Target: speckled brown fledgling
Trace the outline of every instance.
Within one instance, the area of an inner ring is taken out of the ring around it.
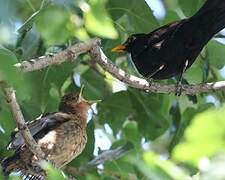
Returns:
[[[68,94],[62,97],[59,107],[59,112],[49,113],[45,115],[27,123],[29,129],[34,138],[40,146],[44,152],[54,164],[57,168],[61,168],[67,164],[80,154],[83,150],[85,146],[87,141],[86,128],[86,120],[87,112],[91,105],[100,101],[87,101],[82,98],[82,87],[79,92],[75,93]],[[25,145],[22,137],[16,128],[11,135],[11,140],[8,145],[7,149],[16,149],[16,151],[12,157],[5,158],[1,163],[3,170],[3,174],[7,175],[13,172],[21,171],[21,174],[28,177],[32,177],[38,179],[40,175],[45,176],[47,175],[45,171],[37,164],[38,159]]]

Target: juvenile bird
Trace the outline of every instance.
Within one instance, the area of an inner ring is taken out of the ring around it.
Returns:
[[[181,82],[183,73],[191,66],[203,48],[213,36],[225,27],[225,0],[207,0],[203,6],[191,17],[170,23],[159,28],[148,34],[134,34],[130,36],[124,44],[111,50],[114,51],[125,51],[131,53],[132,60],[140,74],[141,74],[148,79],[167,79],[180,74],[180,76],[177,85],[177,95],[180,95],[181,91]]]
[[[79,92],[75,93],[71,93],[66,95],[62,97],[59,106],[59,112],[50,113],[27,123],[27,125],[32,135],[43,151],[49,158],[58,169],[66,165],[81,153],[85,147],[87,141],[86,128],[87,112],[91,105],[95,103],[99,102],[99,100],[93,101],[88,101],[82,98],[82,87]],[[12,172],[16,172],[21,171],[21,175],[24,177],[38,179],[42,176],[43,177],[47,176],[46,172],[36,163],[40,160],[29,150],[24,143],[24,141],[18,129],[15,129],[11,134],[11,140],[8,145],[7,149],[17,149],[13,156],[3,159],[1,163],[3,170],[3,174],[6,176]]]

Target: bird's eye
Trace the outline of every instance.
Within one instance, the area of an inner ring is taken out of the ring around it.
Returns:
[[[137,38],[134,36],[132,36],[132,39],[135,40]]]
[[[72,97],[72,100],[76,100],[76,97]]]
[[[130,38],[130,42],[132,42],[137,38],[135,36],[131,36]]]

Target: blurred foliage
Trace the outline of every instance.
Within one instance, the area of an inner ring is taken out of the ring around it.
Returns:
[[[185,16],[192,16],[204,2],[204,0],[177,0],[163,1],[166,9],[166,16],[161,21],[155,18],[152,11],[144,0],[57,0],[53,1],[21,0],[0,0],[0,80],[4,79],[16,89],[18,100],[26,120],[29,121],[45,112],[57,111],[60,96],[66,93],[79,90],[79,84],[85,84],[84,95],[87,99],[102,99],[103,101],[97,105],[97,113],[88,124],[87,128],[88,138],[88,143],[83,153],[69,164],[70,167],[77,168],[83,167],[95,157],[93,153],[95,148],[95,130],[100,129],[112,144],[109,150],[116,149],[130,141],[135,147],[121,157],[105,163],[102,167],[105,171],[93,169],[86,172],[72,173],[64,169],[67,176],[73,176],[80,180],[105,179],[109,180],[122,179],[144,180],[151,179],[155,180],[212,179],[225,179],[224,167],[225,149],[225,121],[224,92],[219,92],[199,94],[193,97],[183,95],[177,98],[173,95],[148,93],[128,87],[114,78],[98,66],[90,67],[81,62],[90,60],[89,55],[81,55],[70,62],[66,62],[58,66],[48,67],[41,71],[25,73],[19,72],[12,64],[50,53],[58,52],[77,42],[87,40],[93,37],[101,37],[103,50],[112,61],[129,73],[137,75],[128,56],[118,56],[109,50],[125,41],[130,34],[137,33],[147,33],[160,26]],[[184,79],[189,83],[214,82],[225,78],[218,72],[224,65],[224,45],[212,39],[202,51],[203,59],[199,57],[192,66],[184,75]],[[4,148],[10,137],[10,132],[15,126],[7,104],[0,91],[0,126],[4,131],[0,130],[0,159],[13,154]],[[49,175],[49,179],[63,179],[61,173],[48,165],[44,165]],[[73,75],[80,77],[80,82],[74,83]],[[160,81],[166,83],[175,83],[173,79]],[[107,132],[105,127],[106,123],[111,129],[113,133]],[[15,175],[10,175],[10,179],[21,179]],[[4,179],[0,172],[0,180]],[[99,148],[98,154],[103,151]]]

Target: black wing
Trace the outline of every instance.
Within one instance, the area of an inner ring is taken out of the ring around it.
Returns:
[[[67,121],[71,118],[70,114],[59,112],[53,112],[55,113],[51,113],[45,114],[36,119],[35,120],[26,122],[27,125],[30,132],[32,136],[36,135],[37,133],[44,129],[49,128]],[[17,127],[11,134],[11,139],[9,143],[8,144],[7,149],[9,150],[13,149],[17,149],[23,145],[24,145],[24,140],[21,134],[18,129]]]

